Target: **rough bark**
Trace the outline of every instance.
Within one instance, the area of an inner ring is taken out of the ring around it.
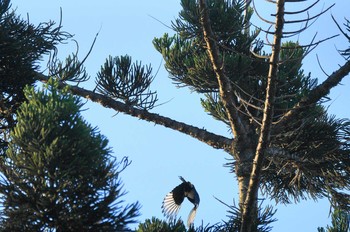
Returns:
[[[218,82],[220,97],[226,111],[227,116],[229,120],[231,129],[235,140],[235,144],[232,152],[236,160],[236,165],[235,169],[237,176],[239,186],[239,204],[241,208],[245,200],[248,192],[248,188],[250,180],[250,174],[252,167],[252,161],[254,157],[256,143],[254,143],[254,138],[249,137],[255,133],[249,133],[250,129],[242,120],[237,109],[233,91],[230,80],[225,74],[222,60],[221,59],[217,43],[215,39],[215,36],[212,30],[207,6],[205,0],[199,0],[199,6],[201,13],[201,21],[204,39],[206,43],[209,57]],[[257,215],[257,208],[256,206],[254,214]]]
[[[68,86],[71,92],[75,95],[80,96],[92,101],[100,104],[106,108],[110,108],[118,112],[121,112],[137,118],[163,126],[180,132],[188,135],[200,141],[205,143],[214,148],[218,149],[222,149],[226,151],[232,151],[232,146],[233,140],[226,137],[215,134],[203,129],[181,122],[172,119],[167,117],[162,116],[158,114],[139,109],[115,100],[111,98],[77,86],[72,86],[67,84],[63,82],[59,82],[61,88]],[[42,74],[37,73],[37,79],[43,82],[47,82],[50,78]]]
[[[211,62],[218,82],[219,88],[220,97],[226,111],[228,119],[229,120],[231,129],[235,139],[239,136],[247,136],[247,130],[239,115],[234,99],[234,95],[232,87],[229,78],[225,74],[222,59],[221,61],[219,50],[215,38],[215,36],[212,30],[209,16],[208,11],[205,0],[199,0],[199,6],[201,13],[201,19],[200,19],[202,27],[204,39],[206,43],[207,47],[208,54]]]
[[[235,169],[237,177],[238,182],[239,198],[239,205],[241,209],[243,206],[247,195],[249,183],[250,181],[250,175],[252,168],[252,161],[254,157],[255,153],[255,149],[247,149],[243,150],[239,151],[241,157],[245,157],[244,161],[243,159],[242,159],[236,162],[236,166]],[[251,145],[252,148],[255,145]]]
[[[284,0],[279,0],[277,3],[277,9],[275,30],[274,37],[274,42],[272,48],[272,53],[270,59],[270,64],[268,76],[268,81],[266,91],[266,97],[264,105],[263,119],[258,143],[254,160],[248,188],[243,208],[242,217],[241,232],[249,232],[257,229],[252,227],[256,225],[256,206],[258,191],[260,180],[260,175],[264,158],[264,154],[268,146],[273,116],[274,101],[276,90],[276,82],[278,70],[279,58],[284,21]]]

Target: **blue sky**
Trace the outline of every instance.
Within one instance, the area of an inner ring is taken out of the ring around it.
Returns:
[[[94,49],[85,64],[91,78],[90,82],[83,85],[90,89],[94,82],[95,75],[108,56],[131,55],[134,61],[138,60],[145,64],[152,64],[155,74],[160,67],[151,89],[157,91],[159,103],[164,103],[151,111],[226,136],[230,136],[227,127],[221,123],[215,121],[203,111],[200,105],[200,96],[184,88],[179,89],[174,86],[163,66],[161,55],[153,48],[152,39],[161,36],[166,32],[173,34],[171,30],[154,19],[155,18],[168,25],[176,18],[180,9],[180,0],[161,1],[157,0],[130,0],[70,1],[66,0],[54,1],[34,0],[28,1],[14,0],[11,6],[26,19],[28,12],[30,21],[35,24],[50,20],[59,21],[61,6],[63,15],[63,29],[75,35],[74,39],[79,43],[81,59],[86,54],[97,32],[99,33]],[[133,118],[129,116],[106,109],[101,106],[87,102],[83,114],[87,121],[100,129],[101,133],[107,136],[116,157],[129,156],[133,163],[121,174],[125,189],[129,192],[125,197],[126,202],[139,201],[142,205],[140,221],[153,216],[163,218],[160,206],[165,195],[180,182],[179,175],[194,183],[201,197],[201,201],[195,222],[196,225],[218,222],[226,218],[226,207],[214,199],[213,195],[228,204],[239,201],[235,175],[222,165],[230,158],[224,151],[214,149],[188,136],[172,130]],[[317,226],[325,226],[329,221],[329,203],[325,200],[321,200],[316,203],[310,200],[290,205],[277,205],[277,222],[273,223],[274,231],[317,231]],[[326,72],[330,74],[344,61],[334,49],[346,47],[346,40],[340,37],[322,44],[306,58],[303,68],[321,81],[326,77],[317,65],[316,53]],[[332,91],[329,112],[341,118],[349,118],[350,76],[343,83]],[[317,31],[317,38],[321,39],[338,33],[330,17],[330,13],[327,13],[311,26],[309,30],[298,38],[303,43],[308,43]],[[350,1],[338,1],[332,12],[341,23],[345,16],[349,18]],[[63,58],[76,50],[74,41],[59,47],[59,56]],[[273,9],[264,1],[256,1],[260,3],[257,7],[264,16],[269,15]],[[192,204],[185,201],[179,215],[186,220]],[[335,1],[322,0],[316,11],[321,10],[323,6],[327,6]],[[300,8],[307,3],[296,5]],[[256,25],[262,24],[255,20]]]

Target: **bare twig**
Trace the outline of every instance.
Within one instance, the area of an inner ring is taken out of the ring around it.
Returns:
[[[316,53],[317,60],[319,67],[321,70],[325,75],[325,76],[329,77],[329,73],[328,75],[325,70],[323,68],[320,62],[318,55]]]
[[[350,36],[345,32],[343,30],[339,24],[336,20],[332,14],[331,16],[332,18],[337,27],[346,38],[350,41]]]
[[[267,24],[273,25],[276,23],[272,21],[270,21],[266,19],[260,15],[258,10],[257,9],[255,5],[255,3],[253,0],[253,8],[255,13],[258,17],[258,18],[264,22],[269,23]]]
[[[286,24],[289,23],[287,24],[294,23],[307,22],[314,19],[319,17],[319,16],[323,14],[332,8],[335,4],[335,3],[333,4],[326,9],[315,15],[309,18],[297,20],[285,21]],[[292,12],[289,12],[289,14],[292,14]]]
[[[290,14],[299,14],[307,11],[317,4],[320,0],[318,0],[316,1],[308,7],[304,8],[303,10],[290,12],[286,11],[285,12],[284,11],[285,15]],[[275,16],[275,14],[272,14],[272,16]]]

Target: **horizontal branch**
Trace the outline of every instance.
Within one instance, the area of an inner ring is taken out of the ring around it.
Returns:
[[[72,86],[67,84],[63,82],[59,82],[60,87],[64,87],[68,86],[71,92],[75,95],[77,95],[97,103],[101,105],[106,108],[110,108],[118,112],[121,112],[131,116],[169,128],[191,136],[196,139],[207,144],[212,147],[218,149],[222,149],[226,151],[231,151],[231,148],[233,140],[207,131],[208,130],[203,129],[174,120],[170,118],[159,115],[160,114],[151,113],[146,110],[138,109],[123,103],[115,100],[111,98],[77,86]],[[45,83],[49,80],[49,77],[39,73],[37,73],[37,79]]]

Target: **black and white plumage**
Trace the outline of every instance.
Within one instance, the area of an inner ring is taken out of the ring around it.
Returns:
[[[174,188],[173,190],[166,195],[163,201],[162,207],[162,211],[165,216],[170,219],[173,219],[177,215],[182,203],[183,202],[185,197],[192,203],[195,204],[193,208],[190,212],[187,223],[188,227],[193,223],[200,200],[199,196],[193,184],[187,181],[182,177],[180,176],[180,180],[182,180],[182,183]]]

